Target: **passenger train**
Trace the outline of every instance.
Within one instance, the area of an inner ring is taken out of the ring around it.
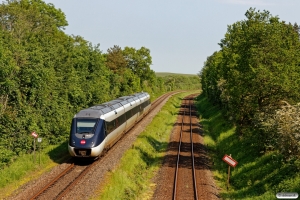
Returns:
[[[144,115],[149,111],[151,105],[150,100],[150,95],[145,92],[141,92],[128,96],[124,96],[114,100],[79,111],[72,120],[71,128],[68,146],[69,153],[73,157],[99,157],[104,150],[108,149],[118,141],[123,134],[127,131]]]

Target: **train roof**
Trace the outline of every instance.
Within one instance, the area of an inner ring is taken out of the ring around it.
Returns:
[[[114,100],[97,105],[84,109],[78,112],[75,117],[93,117],[97,118],[105,114],[121,107],[124,105],[134,101],[135,100],[139,100],[144,97],[149,96],[149,94],[145,92],[139,92],[141,93],[136,93],[132,95],[128,96],[119,97],[119,98]]]

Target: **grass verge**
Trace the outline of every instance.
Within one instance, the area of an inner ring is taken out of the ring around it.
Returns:
[[[0,195],[1,199],[9,196],[22,185],[28,182],[37,178],[42,174],[48,171],[53,167],[60,163],[68,157],[67,147],[67,143],[65,142],[59,145],[50,145],[43,149],[41,152],[37,151],[35,155],[30,154],[23,155],[17,158],[17,160],[7,167],[6,167],[0,171]]]
[[[125,152],[117,168],[110,172],[106,178],[106,183],[102,191],[98,191],[94,199],[150,199],[152,195],[155,186],[151,181],[161,166],[162,160],[167,148],[171,131],[173,127],[173,125],[176,121],[182,99],[189,94],[200,92],[198,91],[194,91],[192,92],[188,92],[177,94],[170,98],[168,102],[164,105],[159,114],[155,116],[153,120],[139,136],[130,149]]]
[[[250,136],[241,138],[236,134],[236,130],[234,126],[226,121],[222,114],[222,110],[217,107],[212,105],[202,94],[197,99],[198,112],[200,113],[200,123],[202,124],[204,133],[204,141],[209,147],[209,151],[214,161],[214,177],[218,185],[222,189],[221,196],[225,199],[250,199],[248,200],[259,199],[263,200],[272,199],[277,199],[276,194],[280,192],[296,192],[300,195],[300,184],[299,161],[295,161],[288,163],[284,162],[281,155],[277,152],[273,152],[261,153],[257,145],[258,143],[254,133],[250,134]],[[222,161],[223,154],[232,154],[232,157],[239,162],[235,168],[231,168],[230,185],[229,190],[227,190],[227,175],[228,165]]]

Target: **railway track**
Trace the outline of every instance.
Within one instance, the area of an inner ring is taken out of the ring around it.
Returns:
[[[195,171],[195,164],[194,145],[193,138],[194,136],[193,131],[192,114],[192,110],[193,98],[188,97],[184,99],[184,103],[182,104],[182,108],[180,112],[182,116],[180,132],[178,141],[177,158],[175,171],[175,175],[173,189],[173,200],[178,199],[193,199],[198,200],[197,183],[197,179]]]
[[[168,98],[175,94],[179,93],[179,91],[175,92],[173,92],[167,93],[163,95],[158,98],[153,102],[150,110],[153,110],[155,108],[167,98]]]
[[[54,199],[58,200],[63,198],[74,186],[93,166],[97,164],[98,160],[94,162],[93,163],[90,159],[89,161],[85,161],[84,163],[77,164],[73,162],[64,170],[54,178],[47,184],[37,192],[30,198],[30,200],[39,199]]]
[[[86,163],[82,164],[82,163],[77,164],[73,162],[69,164],[69,166],[54,178],[50,181],[43,187],[34,193],[30,198],[30,200],[39,199],[63,199],[80,181],[92,168],[100,162],[102,157],[101,157],[90,163]],[[171,92],[173,93],[168,93],[161,96],[153,102],[150,110],[140,121],[152,112],[158,106],[162,103],[168,98],[178,92]],[[128,132],[135,128],[139,123],[138,121]],[[118,141],[115,145],[118,145]],[[122,136],[121,140],[124,138]]]

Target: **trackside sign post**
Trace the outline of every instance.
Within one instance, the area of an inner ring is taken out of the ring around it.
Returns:
[[[35,132],[32,132],[31,135],[35,138],[39,137],[37,136],[39,135]]]
[[[34,137],[34,164],[36,159],[35,156],[36,142],[36,137],[37,139],[38,135],[35,131],[30,134]]]
[[[40,138],[37,138],[37,140],[39,144],[39,166],[41,163],[41,146],[42,138],[38,137]]]
[[[230,156],[229,156],[225,154],[223,158],[222,159],[222,160],[231,166],[234,167],[239,163],[236,161],[231,157],[231,153],[230,155]]]
[[[228,172],[227,187],[227,191],[229,187],[230,171],[230,166],[235,167],[237,167],[235,166],[239,163],[231,157],[231,153],[229,156],[226,154],[225,154],[222,159],[222,160],[228,164],[229,165],[228,168]]]

